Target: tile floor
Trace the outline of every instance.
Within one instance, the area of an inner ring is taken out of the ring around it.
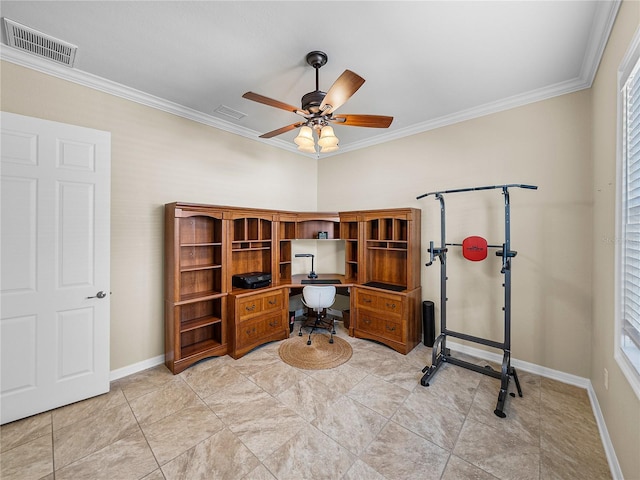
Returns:
[[[500,381],[453,365],[444,365],[427,388],[420,385],[421,369],[431,361],[430,349],[421,345],[405,356],[377,343],[348,337],[339,322],[339,334],[354,346],[351,360],[336,369],[315,371],[299,370],[282,362],[277,354],[280,341],[268,344],[237,360],[227,357],[208,359],[174,376],[162,365],[113,382],[110,393],[6,425],[1,427],[1,479],[77,479],[144,480],[203,479],[331,479],[363,480],[390,479],[590,479],[611,478],[600,437],[585,390],[519,371],[524,398],[508,398],[505,409],[508,418],[501,419],[493,415]]]

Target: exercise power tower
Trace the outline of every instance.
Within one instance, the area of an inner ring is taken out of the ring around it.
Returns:
[[[426,266],[430,266],[437,257],[440,261],[441,268],[440,317],[440,333],[434,343],[432,353],[432,364],[424,367],[421,382],[422,386],[429,386],[429,381],[444,363],[448,363],[472,370],[502,380],[494,413],[501,418],[505,418],[504,407],[510,378],[513,377],[519,396],[522,397],[522,392],[516,372],[510,363],[511,341],[511,262],[518,252],[511,250],[510,239],[510,209],[509,188],[537,189],[537,185],[507,184],[505,185],[485,186],[426,193],[417,197],[419,199],[432,195],[440,202],[441,220],[440,247],[435,247],[431,240],[429,249],[430,259]],[[496,256],[502,257],[502,265],[501,272],[504,276],[504,342],[499,342],[458,332],[448,329],[446,321],[446,309],[447,301],[446,286],[447,276],[446,263],[447,251],[449,246],[462,247],[463,256],[468,260],[477,261],[483,260],[487,255],[487,248],[496,248]],[[504,242],[500,245],[488,245],[485,239],[476,236],[468,237],[461,243],[446,243],[444,194],[450,194],[495,189],[501,189],[504,197]],[[498,349],[503,351],[502,371],[497,371],[489,366],[483,367],[453,357],[446,345],[447,337],[453,337]]]

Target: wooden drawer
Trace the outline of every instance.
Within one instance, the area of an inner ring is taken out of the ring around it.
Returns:
[[[238,295],[231,295],[229,314],[231,325],[231,337],[229,341],[231,348],[229,354],[234,358],[239,358],[259,345],[272,341],[288,338],[289,332],[287,317],[287,298],[283,289],[278,288],[253,292],[244,292]]]
[[[367,290],[359,289],[357,291],[357,307],[381,312],[387,315],[401,317],[403,312],[403,297],[399,295],[388,294],[384,294]]]
[[[284,300],[283,293],[280,289],[279,291],[262,294],[249,295],[238,300],[238,309],[237,314],[240,321],[250,318],[258,314],[263,313],[282,310]]]
[[[378,310],[385,313],[385,314],[400,317],[403,312],[403,297],[395,295],[379,294],[378,293],[376,305]]]
[[[264,328],[262,324],[264,322],[259,317],[251,320],[247,320],[237,327],[236,336],[236,342],[238,346],[245,346],[254,344],[262,337]]]
[[[362,312],[358,317],[357,329],[378,335],[379,333],[378,319],[370,314],[366,312]]]
[[[385,337],[395,341],[402,342],[403,338],[402,321],[395,321],[391,319],[387,318],[385,319],[381,319],[381,326]]]
[[[390,340],[400,342],[403,338],[402,323],[401,321],[374,315],[364,311],[359,314],[357,321],[357,328],[372,335],[386,338]]]
[[[283,321],[282,314],[279,312],[267,317],[259,317],[242,322],[237,328],[237,344],[242,347],[252,345],[264,338],[280,331],[283,327]]]
[[[283,306],[283,291],[278,291],[278,292],[263,296],[263,300],[262,307],[264,312],[267,312],[275,310],[282,310]]]
[[[237,312],[239,319],[249,318],[254,315],[260,313],[262,310],[262,298],[258,296],[252,296],[245,298],[238,300],[238,312]]]
[[[262,336],[266,337],[271,335],[277,333],[283,329],[283,318],[282,313],[278,312],[262,320]]]
[[[375,293],[367,290],[357,289],[357,306],[360,307],[370,309],[377,309],[377,302],[378,298]]]

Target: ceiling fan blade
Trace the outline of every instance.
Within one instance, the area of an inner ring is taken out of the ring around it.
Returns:
[[[341,76],[336,80],[327,93],[320,106],[320,111],[326,114],[333,112],[345,103],[362,85],[366,80],[350,70],[345,70]]]
[[[305,124],[307,122],[298,122],[278,129],[264,134],[259,136],[259,138],[271,138],[295,129]]]
[[[253,92],[246,92],[242,97],[250,100],[270,106],[288,111],[304,116],[308,115],[308,112],[302,110],[297,107],[264,96]]]
[[[342,125],[363,127],[382,128],[388,128],[393,121],[393,117],[388,116],[376,115],[345,114],[344,114],[332,116],[332,121],[333,121]]]

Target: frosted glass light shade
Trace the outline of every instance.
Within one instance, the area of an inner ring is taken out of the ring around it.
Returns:
[[[298,150],[307,153],[316,153],[316,150],[314,145],[312,144],[310,145],[302,145],[298,146]]]
[[[320,151],[320,153],[329,153],[337,150],[340,148],[336,145],[334,146],[322,147]]]
[[[295,137],[294,142],[300,147],[313,147],[314,145],[313,132],[311,128],[307,126],[303,126],[300,130],[297,137]]]
[[[318,141],[318,145],[322,147],[337,147],[339,139],[334,135],[334,132],[331,126],[324,126],[321,131],[320,138]]]

